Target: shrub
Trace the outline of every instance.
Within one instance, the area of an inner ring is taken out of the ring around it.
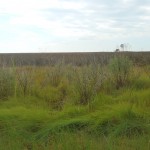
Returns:
[[[16,76],[17,82],[21,91],[22,92],[24,96],[30,93],[31,92],[31,88],[33,84],[34,75],[33,71],[34,73],[34,69],[31,67],[22,68],[24,67],[16,69]]]
[[[146,65],[144,68],[144,70],[148,77],[150,78],[150,65]]]
[[[0,99],[3,99],[13,95],[14,93],[14,76],[12,70],[11,70],[7,68],[2,68],[4,69],[0,69]]]
[[[62,81],[63,71],[64,68],[63,67],[61,64],[58,64],[53,67],[50,67],[47,72],[46,75],[46,79],[49,84],[55,87],[57,87],[60,83]]]
[[[126,84],[129,79],[129,75],[132,67],[132,62],[130,61],[128,57],[123,56],[119,56],[114,58],[110,61],[109,66],[109,68],[111,72],[113,80],[115,83],[117,89],[118,89]]]
[[[99,90],[100,89],[103,82],[106,76],[104,75],[102,70],[101,69],[99,65],[95,66],[91,65],[91,66],[79,68],[75,70],[75,76],[74,74],[75,80],[75,87],[76,93],[79,97],[79,104],[89,104],[89,103],[92,98]]]

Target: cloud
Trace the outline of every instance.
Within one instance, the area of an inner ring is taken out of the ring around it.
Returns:
[[[0,37],[1,41],[0,46],[1,49],[6,49],[4,43],[10,43],[10,49],[34,49],[43,48],[43,49],[49,45],[50,49],[54,49],[55,45],[58,49],[62,47],[66,48],[66,46],[61,46],[70,43],[78,49],[82,49],[74,45],[73,43],[79,43],[80,46],[85,49],[87,44],[91,41],[91,46],[99,40],[107,42],[108,41],[115,41],[112,38],[116,40],[116,42],[121,39],[123,40],[132,39],[132,41],[136,37],[143,38],[147,38],[150,33],[150,4],[149,0],[107,0],[104,1],[100,0],[58,0],[31,0],[21,0],[23,1],[16,0],[10,1],[12,0],[0,0]],[[7,44],[7,50],[9,47]]]

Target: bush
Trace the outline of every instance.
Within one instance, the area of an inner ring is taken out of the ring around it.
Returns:
[[[0,99],[4,99],[8,97],[13,95],[14,93],[14,80],[15,82],[12,70],[10,70],[6,68],[3,69],[0,69]]]
[[[27,68],[20,68],[16,69],[16,78],[19,88],[20,89],[24,96],[30,93],[31,91],[32,85],[33,87],[34,72],[34,68],[30,67],[25,67]]]
[[[113,79],[113,80],[115,83],[117,89],[118,89],[126,84],[129,79],[129,75],[132,67],[132,63],[129,59],[128,57],[123,56],[119,56],[114,58],[110,61],[109,66],[109,68],[111,72]]]
[[[90,101],[95,94],[99,91],[101,87],[103,82],[104,82],[106,76],[104,74],[99,65],[95,66],[91,65],[91,66],[79,68],[75,70],[75,76],[74,74],[75,80],[74,78],[75,83],[74,83],[77,96],[78,94],[79,99],[78,103],[81,104],[89,104]]]
[[[62,64],[58,64],[53,67],[50,67],[47,72],[46,75],[46,79],[49,84],[55,87],[57,87],[60,83],[62,80],[62,78],[64,74],[64,68]]]

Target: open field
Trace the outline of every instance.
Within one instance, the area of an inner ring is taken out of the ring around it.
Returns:
[[[135,53],[127,52],[122,53],[102,53],[50,54],[0,54],[0,112],[0,150],[87,150],[150,150],[150,52]]]
[[[63,62],[66,64],[70,64],[78,66],[91,64],[94,61],[102,65],[107,64],[111,58],[112,58],[115,56],[120,55],[120,52],[119,53],[111,52],[83,52],[78,53],[7,53],[0,54],[0,64],[2,65],[10,66],[12,65],[12,61],[14,61],[16,65],[33,65],[39,66],[52,65]],[[139,65],[141,65],[150,64],[150,52],[121,52],[121,54],[122,54],[128,57],[135,63]]]

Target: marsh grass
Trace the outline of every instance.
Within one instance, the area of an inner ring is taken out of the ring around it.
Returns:
[[[0,150],[21,150],[46,150],[50,149],[57,150],[68,150],[72,149],[79,150],[87,149],[92,150],[132,150],[136,149],[141,150],[146,150],[150,148],[150,80],[143,67],[133,66],[134,73],[132,74],[128,72],[125,79],[121,85],[119,80],[119,88],[116,88],[116,84],[117,80],[111,75],[112,73],[108,66],[100,66],[95,64],[95,66],[91,65],[85,66],[60,65],[47,67],[26,67],[10,69],[12,68],[0,68],[0,140]],[[116,57],[114,61],[116,66]]]

